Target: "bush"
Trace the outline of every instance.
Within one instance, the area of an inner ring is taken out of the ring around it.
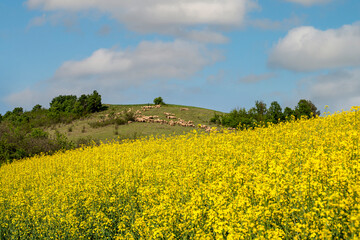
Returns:
[[[210,119],[210,122],[217,124],[221,124],[221,116],[215,113],[214,112],[214,116]]]
[[[115,124],[118,125],[123,125],[127,124],[128,121],[125,119],[121,118],[117,118],[116,120],[115,118]]]
[[[63,135],[56,131],[56,135],[54,138],[50,138],[46,132],[39,128],[30,128],[28,124],[20,127],[12,125],[8,122],[4,122],[0,124],[0,165],[5,163],[9,163],[17,159],[34,156],[34,155],[42,153],[52,153],[64,149],[72,149],[75,145],[70,141]]]
[[[131,111],[133,110],[128,110],[130,111],[125,112],[124,116],[123,116],[125,121],[127,122],[130,121],[135,121],[135,112]]]
[[[73,95],[61,95],[52,99],[49,110],[45,109],[39,104],[35,105],[31,111],[25,112],[22,107],[17,107],[10,111],[6,112],[4,116],[0,115],[0,164],[13,161],[15,159],[27,157],[44,152],[49,153],[64,149],[71,149],[75,147],[74,143],[68,140],[65,135],[56,132],[56,136],[52,138],[41,128],[48,127],[55,130],[55,124],[61,123],[70,124],[75,120],[89,113],[97,112],[105,109],[101,102],[101,97],[96,90],[90,95],[83,95],[79,98]],[[124,124],[125,120],[116,120],[116,124]],[[68,128],[69,133],[73,130],[73,126]],[[81,132],[86,131],[85,126]],[[127,117],[131,118],[130,112]]]
[[[33,130],[32,128],[32,131],[30,135],[33,138],[39,138],[37,139],[41,138],[44,139],[48,138],[48,133],[44,131],[43,130],[38,128],[34,128]]]

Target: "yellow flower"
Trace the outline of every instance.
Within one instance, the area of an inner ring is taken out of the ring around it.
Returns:
[[[358,114],[358,106],[349,111],[312,119],[305,119],[243,131],[213,131],[208,134],[199,133],[195,130],[187,135],[164,138],[151,138],[132,141],[115,142],[58,153],[52,156],[41,155],[0,167],[0,238],[11,239],[41,238],[68,239],[153,239],[157,238],[172,239],[188,238],[193,239],[251,239],[301,239],[358,238],[360,230],[360,164]]]

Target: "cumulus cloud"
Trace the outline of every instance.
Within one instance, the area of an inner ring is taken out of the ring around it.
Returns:
[[[96,0],[91,1],[85,0],[70,1],[56,0],[28,0],[26,3],[29,8],[34,9],[41,9],[45,11],[59,11],[74,12],[96,10],[111,16],[127,26],[131,29],[143,32],[165,32],[170,30],[175,27],[188,27],[201,25],[224,26],[236,26],[241,25],[244,19],[246,12],[257,6],[256,2],[252,0],[215,0],[211,1],[205,0],[184,0],[180,1],[176,0],[134,0],[130,1],[126,0],[106,0],[102,1]]]
[[[187,78],[205,66],[214,62],[219,59],[219,55],[210,51],[201,45],[184,41],[177,41],[172,42],[149,42],[145,41],[140,43],[135,49],[127,49],[118,51],[114,49],[100,49],[96,51],[88,58],[78,61],[69,61],[64,63],[55,73],[55,78],[65,79],[74,78],[83,78],[92,77],[105,79],[115,77],[121,79],[125,79],[133,81],[142,81],[152,79],[183,78]]]
[[[360,106],[360,68],[355,69],[347,70],[338,70],[333,72],[308,79],[303,80],[300,84],[301,90],[300,94],[313,100],[316,104],[320,110],[326,105],[330,106],[330,109],[333,111],[342,110],[340,109],[348,110],[352,106]]]
[[[300,4],[305,6],[309,6],[317,4],[322,4],[330,2],[332,0],[284,0],[286,1]]]
[[[306,26],[293,29],[289,31],[285,38],[281,39],[271,51],[268,62],[270,66],[282,68],[295,71],[312,71],[322,69],[337,68],[341,67],[356,66],[360,66],[360,23],[355,23],[351,25],[345,25],[338,29],[331,29],[323,31],[310,26]]]
[[[270,79],[275,78],[277,76],[276,73],[263,73],[265,74],[261,74],[255,75],[257,74],[252,74],[247,76],[241,77],[239,80],[239,82],[246,83],[254,83]]]
[[[103,92],[107,92],[109,96],[131,88],[144,88],[161,82],[164,86],[169,81],[173,80],[186,81],[205,67],[214,63],[222,58],[220,54],[199,44],[178,40],[171,42],[149,42],[145,41],[140,43],[137,47],[119,50],[115,49],[99,49],[94,52],[88,57],[81,60],[64,62],[56,71],[53,77],[44,83],[39,87],[28,89],[21,93],[16,93],[7,97],[7,102],[11,104],[36,104],[35,100],[39,100],[33,96],[41,96],[45,99],[41,102],[49,102],[49,96],[55,96],[59,94],[79,94],[96,89]]]

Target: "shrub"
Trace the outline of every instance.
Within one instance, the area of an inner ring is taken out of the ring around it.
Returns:
[[[34,128],[31,133],[30,136],[34,138],[41,138],[45,139],[48,138],[48,133],[44,131],[43,130],[38,128]]]
[[[30,128],[28,124],[20,127],[17,127],[7,122],[0,123],[0,164],[12,162],[13,160],[31,156],[42,153],[52,153],[62,149],[72,149],[74,146],[72,142],[70,141],[63,135],[56,131],[55,137],[51,138],[49,137],[48,133],[39,128]]]
[[[210,122],[217,124],[221,124],[221,116],[215,113],[214,112],[214,116],[210,119]]]
[[[124,120],[126,121],[126,123],[129,121],[135,121],[135,112],[132,111],[132,110],[128,110],[130,111],[125,112],[123,118],[124,116]]]
[[[123,125],[127,124],[127,120],[122,118],[119,118],[115,119],[115,124],[118,125]]]

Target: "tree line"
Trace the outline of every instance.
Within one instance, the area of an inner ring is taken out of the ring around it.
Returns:
[[[320,111],[318,111],[316,106],[309,100],[301,99],[293,110],[287,106],[283,111],[280,105],[276,100],[272,102],[268,109],[266,105],[263,101],[256,101],[255,106],[251,108],[247,111],[245,108],[233,109],[230,113],[226,114],[214,114],[214,117],[210,119],[211,122],[219,124],[226,127],[236,128],[243,129],[254,128],[260,125],[268,125],[269,123],[276,124],[282,122],[289,121],[293,119],[299,119],[303,117],[310,118],[320,115]]]
[[[69,123],[75,120],[86,116],[91,113],[98,112],[105,109],[101,101],[101,96],[97,91],[93,91],[93,93],[88,95],[83,94],[79,98],[74,95],[61,95],[52,99],[49,110],[44,108],[38,104],[33,107],[31,111],[26,111],[21,107],[17,107],[12,110],[5,113],[3,117],[0,113],[0,165],[6,162],[12,162],[13,160],[31,156],[41,153],[51,153],[59,150],[75,148],[76,144],[68,140],[65,135],[56,132],[54,136],[50,136],[44,129],[59,123]]]

